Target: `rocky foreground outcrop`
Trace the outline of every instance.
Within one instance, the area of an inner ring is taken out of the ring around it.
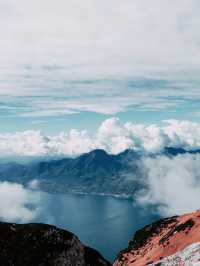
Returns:
[[[156,266],[173,266],[200,265],[200,211],[180,216],[176,216],[158,221],[141,229],[142,230],[137,231],[133,239],[129,244],[128,248],[121,252],[115,261],[114,266],[143,266],[147,265]]]
[[[97,251],[83,245],[76,236],[69,232],[50,225],[40,224],[29,224],[23,225],[4,223],[0,223],[0,265],[3,266],[71,266],[110,266],[111,264],[104,259]]]

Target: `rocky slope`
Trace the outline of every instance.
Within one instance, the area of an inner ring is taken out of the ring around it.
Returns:
[[[155,263],[148,265],[151,266],[187,266],[199,266],[200,264],[200,243],[196,243],[186,247],[186,248],[170,256],[166,257]]]
[[[110,266],[110,263],[105,260],[97,251],[83,245],[76,236],[69,232],[49,225],[41,224],[31,224],[21,225],[5,223],[0,223],[0,265],[3,266],[75,266]]]
[[[121,252],[115,262],[113,266],[143,266],[147,265],[158,266],[169,266],[200,265],[200,211],[180,216],[176,216],[158,221],[141,229],[142,230],[137,231],[133,239],[129,244],[128,248]]]

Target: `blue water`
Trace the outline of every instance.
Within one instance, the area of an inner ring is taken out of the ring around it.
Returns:
[[[100,251],[103,256],[111,261],[115,258],[119,251],[127,247],[128,243],[136,230],[158,218],[144,210],[133,204],[132,200],[115,198],[114,197],[87,195],[61,194],[44,194],[42,201],[42,211],[40,216],[35,222],[42,222],[56,225],[57,226],[71,231],[78,236],[83,243]]]

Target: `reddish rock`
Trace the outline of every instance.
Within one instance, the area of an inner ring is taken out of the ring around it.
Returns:
[[[176,216],[158,221],[141,229],[142,230],[137,231],[133,239],[129,244],[128,248],[120,253],[117,259],[114,264],[114,266],[142,266],[155,263],[163,260],[163,259],[180,252],[184,250],[191,245],[200,242],[200,211],[180,216]],[[185,265],[183,264],[175,264],[178,265]],[[165,264],[168,265],[173,265],[171,264]]]

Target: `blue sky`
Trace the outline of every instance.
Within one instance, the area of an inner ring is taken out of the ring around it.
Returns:
[[[101,122],[108,118],[115,116],[119,117],[122,122],[131,121],[137,123],[141,123],[150,124],[155,123],[159,124],[163,120],[170,119],[189,120],[198,122],[200,117],[199,106],[200,95],[199,90],[199,82],[198,77],[185,76],[181,78],[178,73],[174,76],[164,77],[164,74],[159,73],[160,78],[154,76],[150,77],[132,77],[105,79],[66,80],[61,78],[56,79],[56,75],[53,68],[50,72],[44,75],[53,76],[53,81],[50,77],[46,85],[44,76],[35,84],[36,77],[24,77],[21,81],[14,80],[12,85],[9,79],[9,85],[24,88],[14,95],[0,95],[1,100],[0,113],[1,132],[10,132],[21,131],[29,129],[39,129],[49,134],[53,134],[65,130],[73,128],[93,130],[99,126]],[[40,90],[34,91],[38,88],[44,88]],[[26,91],[26,87],[31,89]]]
[[[167,119],[174,119],[194,121],[199,122],[200,80],[200,41],[199,32],[200,22],[199,13],[200,3],[196,0],[173,0],[168,1],[152,0],[126,0],[122,2],[114,0],[86,0],[83,4],[80,0],[38,1],[24,1],[10,0],[6,1],[0,0],[0,16],[1,28],[0,55],[1,59],[0,74],[0,133],[30,130],[40,130],[47,134],[55,134],[61,131],[67,131],[72,128],[85,129],[93,131],[106,119],[117,115],[123,123],[129,121],[146,124],[159,123]]]

